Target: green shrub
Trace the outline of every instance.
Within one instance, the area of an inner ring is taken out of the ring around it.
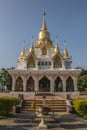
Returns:
[[[18,98],[7,98],[3,97],[5,98],[0,98],[0,115],[3,116],[9,116],[13,114],[13,106],[17,105],[20,101],[20,99]]]
[[[82,99],[78,100],[73,100],[73,103],[75,110],[77,113],[78,114],[82,117],[86,119],[87,119],[87,99]]]
[[[87,92],[87,88],[85,88],[85,92]]]

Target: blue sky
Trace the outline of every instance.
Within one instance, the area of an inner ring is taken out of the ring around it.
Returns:
[[[38,34],[40,30],[42,23],[42,14],[45,10],[46,14],[46,19],[47,27],[49,31],[51,36],[51,40],[53,40],[55,45],[56,34],[58,37],[58,42],[60,50],[63,51],[64,45],[64,40],[66,40],[66,45],[70,56],[72,56],[72,67],[80,66],[86,68],[87,68],[87,0],[0,0],[0,68],[3,67],[9,67],[13,66],[16,67],[17,65],[17,59],[19,56],[22,48],[23,40],[25,40],[25,47],[27,51],[31,45],[32,41],[32,34],[34,37],[35,42],[38,38]]]

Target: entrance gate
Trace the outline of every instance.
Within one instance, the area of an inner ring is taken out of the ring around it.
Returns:
[[[40,80],[39,81],[39,92],[50,92],[50,80],[45,76]]]

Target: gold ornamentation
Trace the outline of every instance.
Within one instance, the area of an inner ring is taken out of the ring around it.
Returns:
[[[44,43],[46,46],[52,46],[52,42],[50,40],[50,33],[49,33],[46,25],[45,16],[46,14],[44,12],[43,17],[43,23],[41,29],[39,33],[39,35],[37,43],[37,47],[41,47]]]
[[[64,53],[63,57],[66,58],[64,57],[69,57],[68,50],[67,52],[66,45],[66,40],[64,40]]]
[[[69,57],[69,56],[68,52],[66,48],[64,48],[64,56],[62,57],[66,58],[64,57]]]
[[[36,47],[40,47],[45,46],[47,48],[53,47],[52,43],[53,42],[49,40],[45,38],[46,39],[39,39],[37,42]]]
[[[20,56],[21,57],[26,57],[27,54],[26,53],[25,48],[24,50],[25,40],[23,40],[23,45],[22,50]]]
[[[60,54],[60,49],[59,51],[58,43],[55,48],[55,54]]]
[[[24,48],[23,48],[20,55],[22,57],[26,57],[26,52]]]

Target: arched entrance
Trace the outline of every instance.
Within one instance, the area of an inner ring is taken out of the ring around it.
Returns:
[[[21,77],[18,77],[16,81],[15,91],[23,91],[23,81]]]
[[[55,92],[61,91],[59,92],[63,91],[63,86],[62,81],[60,77],[57,77],[55,81]]]
[[[67,77],[69,78],[66,80],[66,90],[67,92],[71,92],[74,91],[74,87],[73,80],[71,77]]]
[[[40,80],[39,81],[39,92],[50,92],[50,80],[45,76]]]
[[[29,79],[27,81],[26,91],[29,91],[34,92],[35,91],[35,87],[33,78],[31,77],[29,77]]]

